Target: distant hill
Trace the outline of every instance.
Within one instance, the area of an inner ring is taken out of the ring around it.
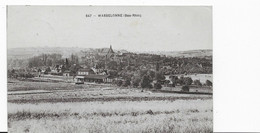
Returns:
[[[7,55],[8,59],[24,59],[39,55],[43,53],[48,54],[57,53],[63,55],[63,57],[68,57],[72,54],[75,54],[82,55],[84,50],[86,52],[97,53],[101,51],[105,51],[110,48],[89,48],[69,47],[30,47],[28,48],[12,48],[7,50]],[[188,51],[156,51],[144,52],[140,51],[135,53],[146,53],[162,55],[170,56],[175,57],[199,57],[212,56],[212,50],[192,50]],[[115,50],[113,51],[118,52],[126,53],[129,51],[123,50]]]
[[[7,56],[9,60],[10,58],[17,59],[24,59],[39,55],[43,53],[46,54],[51,54],[55,53],[60,54],[64,57],[69,57],[71,54],[75,54],[80,55],[84,53],[82,52],[96,53],[104,51],[106,51],[110,48],[88,48],[70,47],[30,47],[28,48],[12,48],[7,50]]]
[[[39,55],[43,53],[48,54],[56,53],[61,54],[66,57],[66,56],[70,56],[73,53],[77,53],[81,51],[82,49],[83,48],[71,47],[70,48],[64,47],[30,47],[28,48],[12,48],[7,50],[7,57],[10,58],[23,59],[28,58]]]
[[[164,55],[172,57],[205,57],[212,56],[213,53],[212,50],[191,50],[187,51],[156,51],[140,52],[141,53],[148,53],[153,54]]]

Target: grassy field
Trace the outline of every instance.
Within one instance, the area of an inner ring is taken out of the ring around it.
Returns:
[[[154,93],[148,90],[142,92],[140,89],[126,88],[120,88],[108,85],[75,85],[68,83],[29,82],[16,81],[8,83],[8,126],[9,132],[22,132],[41,133],[58,132],[62,133],[81,132],[129,132],[155,132],[153,133],[164,132],[177,133],[181,132],[185,133],[196,132],[206,133],[213,132],[213,104],[211,95],[178,94],[170,93]]]

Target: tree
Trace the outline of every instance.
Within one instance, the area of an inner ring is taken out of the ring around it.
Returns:
[[[158,82],[154,84],[154,88],[157,89],[161,89],[162,87],[162,85]]]
[[[160,81],[166,80],[165,79],[165,77],[162,72],[156,72],[155,75],[155,80]]]
[[[153,79],[155,78],[155,72],[151,70],[148,71],[149,76]]]
[[[160,55],[152,55],[151,58],[152,61],[156,61],[157,62],[161,60]]]
[[[182,89],[181,87],[182,91],[186,92],[189,92],[189,88],[190,90],[189,86],[185,86],[187,85],[183,86],[182,85]]]
[[[193,80],[189,77],[185,77],[183,80],[184,84],[187,85],[187,86],[192,84]]]
[[[148,70],[146,69],[142,69],[142,71],[141,69],[139,73],[140,77],[142,77],[147,74]]]
[[[134,77],[132,81],[133,87],[138,87],[140,82],[141,82],[141,81],[140,77]]]
[[[79,64],[78,56],[73,54],[71,54],[71,64]]]
[[[47,54],[42,54],[42,58],[43,64],[45,67],[47,63],[47,58],[48,58]]]
[[[50,73],[48,72],[52,72],[51,71],[50,67],[47,67],[44,73],[45,74]]]
[[[69,60],[66,58],[65,68],[68,69],[69,69],[70,65],[69,64]]]
[[[38,57],[34,57],[29,59],[28,62],[28,64],[29,68],[36,67],[43,66],[43,64],[39,56]]]
[[[201,80],[194,80],[193,83],[197,86],[202,86],[201,82],[199,81]]]
[[[75,64],[73,65],[69,68],[69,69],[73,75],[76,75],[77,71],[81,68],[80,65],[76,64]]]
[[[119,65],[117,68],[117,70],[118,72],[124,69]]]
[[[170,76],[170,80],[172,81],[172,85],[174,88],[177,83],[178,81],[178,76]]]
[[[26,78],[33,78],[34,76],[34,75],[30,73],[27,73],[23,76]]]
[[[98,69],[103,68],[105,68],[105,62],[103,61],[98,61],[96,64],[96,68]]]
[[[53,64],[52,65],[52,60],[51,59],[47,59],[46,64],[46,66],[52,66]]]
[[[118,85],[116,86],[121,86],[123,82],[122,80],[117,80],[116,84]]]
[[[14,68],[13,70],[12,68],[11,73],[14,74],[15,72]]]
[[[118,72],[115,70],[109,70],[108,73],[111,77],[117,77],[118,76]]]
[[[107,67],[108,69],[117,70],[117,62],[115,61],[110,61],[107,65]]]
[[[212,82],[208,80],[206,80],[206,85],[208,86],[212,86]]]
[[[123,86],[126,87],[131,85],[131,80],[130,79],[126,79],[123,83]]]
[[[141,87],[144,88],[152,88],[151,81],[152,83],[152,81],[148,75],[144,75],[142,78],[141,83]]]
[[[159,71],[159,62],[157,62],[156,65],[156,71]]]
[[[131,66],[128,65],[126,68],[128,71],[131,71]]]
[[[13,68],[12,70],[8,70],[7,73],[8,78],[10,78],[14,77],[15,73],[15,70]]]
[[[184,83],[184,77],[182,75],[177,81],[178,84],[183,85]]]
[[[63,65],[62,64],[61,70],[62,74],[66,69],[67,68]]]

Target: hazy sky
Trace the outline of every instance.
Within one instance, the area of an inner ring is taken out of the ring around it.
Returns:
[[[114,49],[120,49],[144,51],[176,51],[200,49],[212,49],[212,7],[184,7],[180,6],[156,7],[115,7],[81,6],[8,6],[8,16],[7,20],[8,25],[7,30],[8,48],[23,47],[46,47],[74,47],[95,48],[108,47],[112,45]],[[101,17],[93,17],[93,15],[97,15],[100,14],[141,14],[141,17]],[[86,18],[86,14],[92,14],[92,17]]]

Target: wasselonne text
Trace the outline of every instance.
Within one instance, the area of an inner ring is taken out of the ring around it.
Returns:
[[[140,14],[96,14],[98,15],[92,14],[86,14],[86,16],[87,18],[92,17],[142,17],[142,15]]]

